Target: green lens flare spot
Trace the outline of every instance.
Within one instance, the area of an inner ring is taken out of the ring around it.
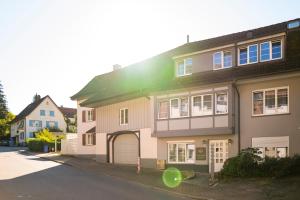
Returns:
[[[178,187],[182,181],[182,176],[181,172],[176,168],[172,167],[167,169],[163,172],[163,178],[162,176],[163,182],[167,187],[172,188]]]

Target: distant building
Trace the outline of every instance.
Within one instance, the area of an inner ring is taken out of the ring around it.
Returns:
[[[67,124],[66,131],[66,132],[71,133],[75,133],[77,130],[77,109],[75,108],[69,108],[61,106],[59,109],[60,109],[60,110],[63,114],[65,118],[66,126]]]
[[[50,131],[57,132],[66,132],[66,124],[63,113],[61,111],[52,99],[48,95],[42,98],[38,95],[36,95],[32,103],[31,103],[19,113],[16,117],[11,123],[11,138],[15,144],[25,144],[27,138],[35,138],[35,133],[44,128],[48,128]]]

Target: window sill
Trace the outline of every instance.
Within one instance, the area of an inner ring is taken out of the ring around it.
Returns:
[[[194,162],[195,163],[187,162],[169,162],[166,164],[177,164],[190,165],[197,164]]]
[[[172,117],[168,118],[171,120],[172,119],[180,119],[189,118],[191,116],[184,116],[180,117]]]
[[[276,116],[285,115],[289,115],[292,113],[288,112],[284,112],[286,113],[280,113],[268,114],[264,114],[256,115],[252,114],[252,117],[257,117],[272,116]]]

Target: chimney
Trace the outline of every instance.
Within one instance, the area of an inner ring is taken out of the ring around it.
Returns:
[[[189,43],[189,35],[187,35],[187,43]]]
[[[115,71],[121,69],[121,65],[117,64],[114,64],[116,65],[113,65],[113,71]]]

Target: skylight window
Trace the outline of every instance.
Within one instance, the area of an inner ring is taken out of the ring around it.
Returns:
[[[287,28],[290,29],[296,28],[300,27],[300,21],[298,20],[299,21],[295,21],[289,22]]]

